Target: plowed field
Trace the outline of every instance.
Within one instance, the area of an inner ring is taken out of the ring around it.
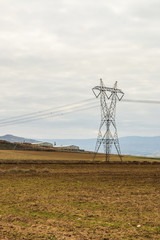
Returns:
[[[9,240],[54,239],[63,240],[73,239],[77,240],[90,239],[99,240],[144,239],[160,239],[160,165],[156,164],[146,164],[141,165],[133,164],[106,164],[102,163],[96,164],[73,164],[0,164],[0,239]]]

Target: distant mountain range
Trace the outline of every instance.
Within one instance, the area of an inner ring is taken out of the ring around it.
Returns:
[[[130,137],[125,137],[119,138],[120,145],[122,154],[131,155],[143,156],[156,157],[160,157],[160,136],[152,137],[151,137],[150,137],[128,136]],[[39,141],[43,141],[47,142],[56,143],[56,146],[72,145],[76,145],[80,147],[82,149],[90,151],[94,151],[96,142],[96,139],[39,139],[39,140],[23,138],[24,137],[19,137],[7,134],[8,135],[0,136],[0,140],[4,140],[12,142],[19,142],[34,143]],[[113,146],[112,152],[116,154],[116,152]],[[103,148],[101,148],[100,151],[103,152]]]
[[[8,135],[0,136],[0,140],[3,140],[8,141],[13,143],[14,142],[25,143],[23,142],[28,143],[34,143],[39,142],[37,140],[24,138],[22,137],[18,137],[13,135],[7,134]]]
[[[128,137],[123,137],[119,138],[120,146],[122,154],[131,155],[143,156],[147,156],[149,155],[155,157],[160,157],[160,136],[154,137],[144,137],[134,136],[130,136]],[[49,139],[45,139],[45,141],[52,142],[52,143],[56,142],[57,146],[66,145],[77,145],[82,149],[90,151],[94,151],[96,143],[96,139]],[[113,146],[112,151],[114,153],[116,153],[116,151]],[[103,152],[103,147],[101,147],[100,152]]]
[[[160,157],[160,136],[152,137],[145,137],[132,136],[128,137],[124,137],[120,138],[120,140],[121,150],[123,154],[127,154],[145,156],[150,155],[151,158],[153,154],[153,157]]]

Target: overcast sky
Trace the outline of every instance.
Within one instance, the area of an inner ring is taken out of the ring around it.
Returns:
[[[126,99],[153,99],[160,100],[160,0],[114,0],[110,1],[106,0],[44,0],[0,0],[0,107],[1,119],[43,110],[92,98],[94,98],[91,88],[99,84],[99,79],[102,78],[106,86],[112,87],[115,81],[118,81],[118,87],[124,91]],[[0,127],[0,136],[8,133],[20,136],[38,138],[96,138],[100,120],[100,112],[98,108],[93,109],[77,112],[23,124]],[[155,136],[160,135],[160,105],[120,102],[117,106],[117,129],[120,137],[133,135],[146,136]]]

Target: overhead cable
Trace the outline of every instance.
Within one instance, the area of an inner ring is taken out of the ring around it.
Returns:
[[[1,119],[0,122],[0,127],[5,126],[18,124],[30,122],[48,118],[55,117],[67,114],[72,113],[79,111],[88,110],[99,106],[96,103],[94,98],[89,98],[91,99],[86,99],[82,101],[77,102],[72,104],[69,104],[57,107],[53,107],[48,109],[30,113],[16,116],[8,118]],[[160,101],[158,100],[138,100],[126,99],[122,99],[123,102],[134,103],[156,104],[160,104]]]

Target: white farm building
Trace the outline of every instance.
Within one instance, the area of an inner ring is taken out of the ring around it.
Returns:
[[[33,143],[31,144],[37,145],[43,147],[53,147],[53,144],[48,142],[35,142],[37,143]]]
[[[79,149],[80,151],[79,146],[72,145],[68,145],[66,146],[61,146],[59,147],[64,149],[71,150],[75,150],[79,151]]]

